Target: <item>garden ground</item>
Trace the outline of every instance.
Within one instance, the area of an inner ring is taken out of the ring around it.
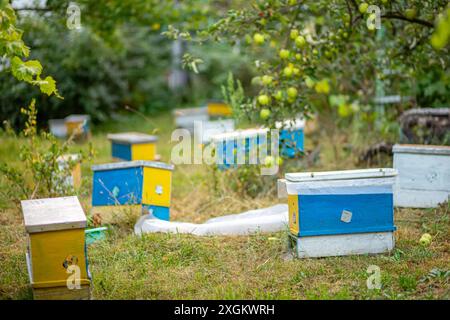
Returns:
[[[393,253],[370,256],[356,256],[315,259],[292,259],[287,250],[287,232],[235,237],[198,237],[187,235],[151,234],[140,237],[133,235],[133,226],[139,214],[127,209],[120,209],[109,229],[106,239],[90,246],[88,250],[90,269],[93,276],[93,299],[381,299],[449,299],[450,223],[450,207],[446,204],[439,208],[425,210],[395,209],[396,245]],[[181,165],[176,167],[173,178],[171,220],[201,222],[212,217],[265,207],[281,202],[276,197],[276,177],[271,178],[271,187],[254,198],[244,195],[232,186],[232,173],[217,172],[204,165]],[[0,299],[31,299],[25,259],[26,239],[19,205],[4,200],[0,201]],[[94,163],[110,162],[109,144],[106,138],[106,132],[135,130],[151,132],[158,126],[160,137],[157,149],[164,161],[169,161],[171,148],[170,137],[173,127],[169,113],[146,120],[136,115],[95,128],[92,140],[97,153]],[[320,160],[307,170],[341,169],[354,167],[354,152],[344,150],[336,160],[331,146],[337,142],[313,135],[305,137],[307,150],[312,150],[319,142],[321,147]],[[17,157],[22,141],[2,136],[0,146],[0,160],[21,167]],[[79,196],[87,215],[91,212],[90,199],[91,176],[90,163],[83,164],[84,185]],[[368,290],[366,283],[368,277],[367,268],[376,264],[381,270],[382,286],[380,290]],[[282,171],[305,170],[304,161],[292,160],[285,163]],[[424,231],[433,235],[433,241],[429,247],[419,245],[419,238]],[[5,181],[0,180],[0,188],[9,188]],[[73,150],[79,150],[81,145],[72,145]]]

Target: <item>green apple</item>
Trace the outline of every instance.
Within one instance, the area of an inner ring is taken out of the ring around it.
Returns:
[[[273,78],[271,76],[265,75],[262,78],[262,80],[263,84],[268,85],[270,85],[272,82]]]
[[[345,118],[351,115],[351,111],[352,112],[351,108],[348,104],[344,103],[338,106],[338,113],[340,117]]]
[[[307,87],[311,89],[312,88],[313,88],[315,84],[314,80],[313,80],[308,76],[306,76],[305,79],[305,83]]]
[[[414,19],[417,15],[417,10],[414,8],[409,8],[405,10],[405,14],[406,18],[410,19]]]
[[[274,97],[276,100],[281,101],[283,98],[283,92],[280,90],[279,90],[275,93]]]
[[[253,37],[254,42],[259,45],[260,45],[264,43],[265,39],[264,35],[263,35],[259,33],[255,33]]]
[[[302,36],[301,35],[299,36],[295,39],[295,43],[299,48],[303,48],[305,47],[307,43],[306,44],[306,39]]]
[[[269,103],[270,99],[269,98],[267,95],[263,94],[259,96],[258,99],[259,104],[264,105],[270,104]]]
[[[298,37],[299,33],[300,32],[296,29],[292,29],[290,33],[290,37],[293,41],[294,40]]]
[[[283,49],[281,51],[280,49],[279,55],[281,59],[288,59],[290,54],[289,50]]]
[[[360,4],[358,8],[360,13],[364,14],[365,13],[367,12],[369,5],[366,3],[364,2]]]
[[[298,52],[295,56],[296,61],[297,60],[301,60],[302,59],[302,55],[299,53]]]
[[[297,97],[298,93],[297,89],[295,87],[291,87],[287,89],[287,93],[288,97],[293,99]]]
[[[269,118],[271,114],[271,111],[268,109],[267,108],[263,108],[262,110],[261,108],[260,114],[260,118],[263,120],[265,120]]]
[[[286,77],[291,77],[293,73],[293,68],[290,66],[288,66],[284,68],[283,72]]]
[[[424,233],[421,237],[419,241],[421,245],[426,246],[430,245],[432,238],[432,236],[428,233]]]
[[[275,161],[274,157],[272,156],[268,156],[264,159],[266,160],[264,161],[266,166],[269,167],[273,166],[273,165]]]

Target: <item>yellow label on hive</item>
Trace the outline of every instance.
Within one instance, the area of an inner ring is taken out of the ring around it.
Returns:
[[[299,212],[298,195],[288,195],[289,218],[289,224],[290,232],[295,235],[299,235]]]
[[[33,283],[32,284],[34,288],[38,288],[62,286],[67,286],[68,281],[76,284],[74,277],[79,277],[79,285],[90,284],[87,276],[85,250],[85,233],[84,229],[73,229],[69,230],[53,231],[30,234],[30,248],[32,271]],[[73,271],[73,265],[79,266],[79,273]]]
[[[144,144],[134,144],[130,147],[132,148],[131,152],[132,156],[132,160],[147,160],[151,161],[155,160],[156,150],[156,144],[154,143],[146,143]]]
[[[73,184],[74,188],[78,189],[81,185],[81,164],[79,163],[77,163],[74,167],[72,171]]]
[[[172,172],[169,170],[154,168],[144,167],[144,181],[142,203],[148,205],[152,205],[168,207],[170,206],[171,188],[171,178]]]

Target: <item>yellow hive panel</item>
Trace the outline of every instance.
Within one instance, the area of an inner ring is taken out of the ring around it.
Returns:
[[[29,241],[32,270],[33,288],[38,288],[62,286],[66,286],[68,277],[72,275],[66,272],[67,270],[64,265],[69,265],[75,262],[80,268],[80,285],[90,284],[87,275],[86,268],[85,245],[85,233],[84,229],[72,229],[70,230],[64,230],[35,233],[29,235]]]
[[[156,152],[156,144],[154,143],[147,143],[143,144],[133,144],[132,147],[132,160],[148,160],[152,161],[155,160]]]
[[[289,224],[290,232],[293,234],[298,235],[299,231],[299,210],[298,199],[298,195],[288,195],[289,218]]]
[[[74,188],[78,189],[81,185],[81,164],[79,163],[77,163],[74,167],[72,171],[73,183]]]
[[[142,203],[148,205],[154,205],[168,207],[170,206],[171,190],[171,180],[172,172],[169,170],[154,168],[144,167],[144,181]]]
[[[208,106],[208,114],[212,116],[228,116],[232,114],[232,110],[231,107],[226,104],[222,103],[209,103]]]

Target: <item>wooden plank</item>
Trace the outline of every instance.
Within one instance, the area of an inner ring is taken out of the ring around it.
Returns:
[[[139,144],[153,142],[159,141],[157,136],[138,132],[123,132],[125,133],[121,133],[109,134],[107,135],[107,139],[115,142],[121,143],[132,144]]]
[[[381,233],[369,233],[322,236],[304,237],[296,238],[296,253],[299,258],[311,258],[335,256],[342,256],[353,255],[386,253],[392,251],[395,244],[395,240],[392,232],[385,232]]]
[[[425,145],[411,144],[397,144],[393,146],[393,154],[400,153],[422,154],[433,155],[450,155],[450,146]]]
[[[35,300],[88,300],[91,298],[90,287],[89,285],[81,285],[81,289],[70,289],[66,287],[60,287],[38,288],[33,288],[33,296]]]
[[[286,173],[285,177],[289,181],[295,182],[310,181],[338,180],[362,179],[375,178],[392,177],[396,175],[396,170],[389,168],[378,168],[374,169],[365,169],[351,170],[335,171],[313,172],[290,173]]]
[[[86,217],[79,201],[77,197],[73,196],[71,197],[49,198],[43,199],[27,200],[21,201],[25,227],[28,233],[33,233],[68,229],[85,228],[86,224]]]
[[[277,182],[277,197],[280,199],[284,199],[288,197],[286,184],[286,180],[284,179],[278,179]]]
[[[398,207],[415,208],[435,208],[440,204],[446,201],[450,201],[450,196],[448,191],[434,191],[420,190],[402,189],[394,186],[394,206]]]

